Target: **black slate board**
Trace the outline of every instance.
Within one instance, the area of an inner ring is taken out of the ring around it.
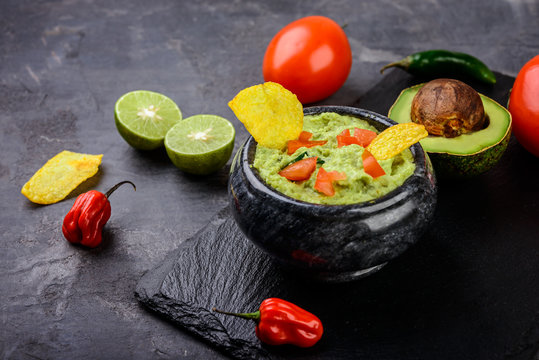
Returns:
[[[182,245],[157,268],[144,276],[137,285],[136,296],[143,305],[195,335],[226,354],[236,358],[307,359],[528,359],[536,357],[539,345],[539,192],[536,186],[530,186],[539,176],[539,160],[526,152],[513,138],[499,165],[483,175],[467,180],[440,181],[438,205],[432,226],[417,245],[376,274],[352,283],[324,284],[310,281],[282,268],[241,234],[226,208],[216,215],[207,226]],[[323,339],[313,348],[300,349],[289,346],[273,347],[263,345],[255,338],[253,322],[211,313],[212,306],[231,311],[254,311],[266,297],[282,297],[320,316],[325,328]],[[395,69],[353,105],[385,114],[401,89],[421,81]],[[472,84],[477,90],[505,105],[513,78],[498,74],[498,84],[493,87]]]

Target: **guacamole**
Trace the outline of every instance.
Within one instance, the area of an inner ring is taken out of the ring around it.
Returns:
[[[253,167],[257,169],[261,177],[269,186],[290,197],[310,203],[339,205],[350,204],[368,201],[378,198],[392,191],[402,184],[416,170],[412,155],[409,149],[390,159],[378,161],[386,174],[374,179],[364,171],[362,159],[363,147],[354,144],[338,148],[336,136],[344,130],[357,128],[378,131],[366,121],[351,116],[341,115],[334,113],[324,113],[316,115],[308,115],[304,117],[303,130],[313,134],[312,140],[328,140],[325,145],[308,148],[302,147],[289,156],[286,151],[267,148],[259,145],[257,147]],[[291,181],[277,173],[285,167],[300,155],[306,152],[308,157],[316,156],[323,161],[323,165],[319,165],[308,180],[297,182]],[[344,172],[347,179],[334,182],[335,193],[333,196],[327,196],[314,189],[317,174],[321,166],[328,172],[333,171]]]

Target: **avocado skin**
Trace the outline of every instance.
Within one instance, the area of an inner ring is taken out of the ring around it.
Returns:
[[[474,153],[464,155],[447,152],[431,152],[426,149],[425,150],[430,158],[434,168],[437,177],[443,179],[462,179],[474,177],[486,172],[495,166],[502,156],[508,145],[511,136],[512,122],[509,116],[509,126],[504,136],[495,144],[489,147]],[[388,116],[395,121],[401,122],[393,118],[392,112],[398,102],[402,100],[403,94],[411,90],[420,88],[425,84],[418,84],[403,90],[390,109]],[[506,108],[497,103],[493,100],[483,95],[483,96],[496,104],[508,112]]]
[[[460,155],[445,153],[428,153],[434,167],[436,175],[441,178],[470,178],[481,174],[493,168],[498,162],[507,148],[511,135],[511,128],[499,143],[480,152],[469,155]]]

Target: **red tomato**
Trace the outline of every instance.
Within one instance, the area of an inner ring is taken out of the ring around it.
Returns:
[[[302,142],[307,142],[312,138],[313,134],[309,132],[305,131],[302,131],[299,136],[298,140]]]
[[[350,145],[354,144],[358,144],[358,140],[354,137],[349,135],[349,130],[345,130],[348,131],[348,135],[344,132],[339,135],[336,136],[337,141],[338,145],[339,148]]]
[[[373,131],[358,128],[354,128],[354,134],[352,137],[350,134],[350,130],[348,129],[344,130],[341,134],[337,135],[338,148],[345,146],[356,144],[365,148],[368,146],[377,135],[377,133]]]
[[[359,145],[365,148],[372,142],[377,135],[377,133],[376,132],[364,129],[355,128],[354,131],[354,136],[357,140],[358,138]]]
[[[334,196],[335,192],[333,185],[333,181],[345,180],[347,175],[343,172],[340,173],[336,171],[332,171],[328,172],[323,168],[321,167],[318,172],[314,187],[318,191],[328,196]]]
[[[287,25],[276,34],[267,47],[263,63],[263,80],[277,82],[295,94],[303,104],[322,100],[335,92],[343,85],[349,74],[352,62],[351,49],[346,35],[340,26],[331,19],[321,16],[309,16],[295,21]]]
[[[302,147],[304,147],[311,148],[311,147],[323,145],[327,143],[327,141],[323,140],[316,141],[312,141],[308,140],[312,137],[313,134],[305,131],[302,131],[299,136],[298,140],[292,140],[288,141],[287,145],[288,153],[289,155],[293,154],[296,150]]]
[[[362,155],[362,159],[364,168],[364,171],[372,177],[375,178],[382,176],[386,174],[382,167],[379,164],[376,159],[369,151],[365,149]]]
[[[301,160],[289,165],[279,172],[279,175],[283,176],[289,180],[296,181],[301,181],[309,179],[312,174],[316,168],[317,157],[312,157],[305,159]]]
[[[539,54],[524,65],[517,76],[511,92],[509,104],[509,110],[512,116],[513,132],[520,144],[535,156],[539,157]]]

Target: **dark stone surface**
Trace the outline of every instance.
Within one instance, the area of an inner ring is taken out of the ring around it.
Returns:
[[[312,281],[281,265],[245,239],[226,208],[213,218],[207,227],[181,246],[177,253],[157,269],[146,274],[137,287],[137,296],[148,308],[200,337],[222,351],[234,357],[245,359],[257,358],[378,359],[531,359],[539,348],[539,289],[536,285],[539,272],[538,250],[535,232],[539,230],[539,224],[531,220],[539,214],[537,207],[537,191],[530,189],[532,196],[523,196],[520,180],[512,174],[520,167],[526,167],[531,178],[539,175],[539,167],[535,159],[513,140],[498,166],[483,175],[467,180],[442,180],[437,211],[434,220],[426,234],[418,244],[374,274],[355,282],[340,284],[329,284]],[[274,348],[260,345],[253,333],[253,324],[238,319],[210,313],[213,306],[235,312],[252,311],[267,297],[280,297],[297,303],[318,315],[325,326],[325,335],[319,344],[307,351],[290,348]],[[397,96],[400,90],[393,85],[416,80],[397,72],[389,75],[361,99],[375,110],[382,112],[391,106],[383,99]],[[500,83],[482,92],[501,103],[507,100],[510,77],[497,73]],[[522,207],[530,211],[514,218],[509,214],[518,213]],[[377,96],[381,90],[387,97]]]
[[[309,276],[330,281],[344,281],[371,273],[401,254],[420,239],[433,217],[436,203],[436,182],[432,166],[421,146],[417,143],[410,147],[416,167],[412,175],[398,188],[379,199],[358,204],[342,206],[324,206],[302,202],[283,195],[267,186],[253,167],[257,143],[250,137],[233,160],[229,177],[229,191],[230,209],[239,227],[250,240],[283,263]],[[357,118],[366,121],[380,132],[395,123],[386,117],[373,112],[357,108],[340,106],[306,107],[303,113],[310,115],[332,112]]]
[[[281,27],[300,17],[313,14],[325,14],[346,26],[353,53],[352,71],[344,87],[322,104],[350,105],[361,97],[361,107],[369,109],[367,91],[391,73],[379,75],[379,67],[413,52],[433,48],[446,48],[476,55],[493,69],[513,76],[528,59],[537,55],[539,6],[536,1],[498,0],[458,1],[448,0],[316,1],[212,1],[2,0],[0,6],[0,189],[0,359],[104,359],[219,359],[225,357],[210,346],[142,308],[132,294],[139,279],[205,225],[226,203],[227,168],[207,178],[185,175],[172,166],[164,151],[145,153],[131,149],[121,138],[114,127],[113,108],[115,101],[128,90],[145,89],[162,92],[177,102],[185,116],[203,113],[219,114],[231,120],[237,129],[236,148],[246,140],[248,134],[225,104],[241,89],[262,81],[261,64],[266,44]],[[387,327],[403,354],[422,355],[406,343],[415,329],[449,328],[443,337],[440,331],[427,332],[424,347],[443,348],[444,342],[461,344],[452,354],[482,355],[497,338],[496,358],[515,356],[530,359],[538,328],[530,326],[539,306],[529,300],[537,297],[537,233],[538,193],[529,176],[537,176],[537,159],[526,153],[513,139],[498,168],[473,181],[457,184],[462,194],[456,198],[442,191],[438,219],[447,219],[432,248],[421,242],[424,256],[416,271],[393,264],[403,275],[366,279],[365,291],[379,290],[372,294],[361,292],[357,305],[365,309],[357,329],[357,352],[380,358],[388,354],[383,348],[381,327]],[[47,206],[35,206],[19,193],[22,186],[45,161],[63,149],[104,155],[101,171],[62,202]],[[103,191],[124,178],[136,182],[137,192],[120,188],[112,199],[112,215],[104,231],[105,244],[93,251],[72,246],[63,239],[59,226],[77,194],[90,189]],[[386,298],[386,316],[376,322],[378,300]],[[392,287],[397,279],[412,287],[411,294]],[[481,320],[462,330],[461,326],[469,313]],[[436,291],[440,294],[430,309],[422,298],[432,299]],[[377,330],[369,333],[364,327],[378,322]],[[377,101],[394,101],[379,92]],[[350,305],[357,300],[342,296],[341,301]],[[481,341],[471,341],[476,333],[484,335]],[[461,217],[472,219],[461,225]],[[330,319],[328,325],[343,321]]]

